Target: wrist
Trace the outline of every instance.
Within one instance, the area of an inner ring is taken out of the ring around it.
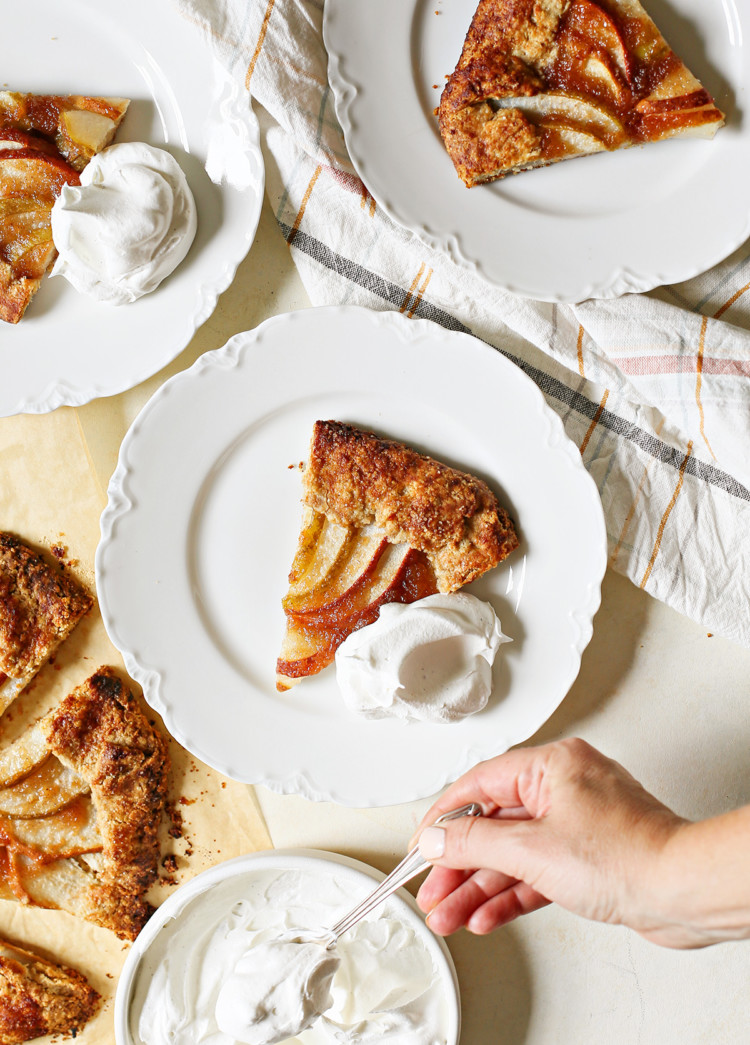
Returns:
[[[680,844],[679,839],[689,823],[664,808],[639,817],[638,828],[627,832],[630,871],[625,882],[625,894],[622,904],[622,923],[648,938],[666,925],[673,916],[673,901],[677,886],[675,872],[677,864],[674,855]]]
[[[750,887],[747,876],[748,845],[746,841],[750,827],[746,809],[701,822],[677,820],[649,867],[647,892],[648,902],[642,925],[634,926],[643,936],[663,945],[682,948],[701,947],[720,942],[750,938]]]

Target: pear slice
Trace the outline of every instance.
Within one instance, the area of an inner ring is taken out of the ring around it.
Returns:
[[[90,892],[95,880],[94,873],[85,869],[76,858],[65,858],[42,864],[20,854],[14,862],[16,873],[0,880],[0,899],[29,899],[39,907],[58,908],[83,917],[90,917]]]
[[[53,144],[35,135],[11,128],[0,128],[0,151],[4,154],[25,149],[31,150],[49,155],[56,156],[57,152]]]
[[[97,824],[96,810],[90,795],[84,795],[49,816],[15,820],[10,830],[16,842],[25,847],[43,851],[46,860],[53,858],[66,858],[102,849],[102,839]]]
[[[532,123],[543,124],[551,119],[558,119],[574,124],[605,142],[615,140],[623,134],[623,127],[619,120],[605,109],[591,101],[557,92],[529,96],[497,99],[495,103],[502,108],[510,108],[520,110]]]
[[[6,675],[0,673],[0,716],[20,694],[24,688],[26,683],[23,680],[10,678]]]
[[[59,150],[77,170],[81,170],[92,157],[111,144],[129,102],[123,99],[111,99],[117,113],[112,115],[107,113],[86,108],[63,110],[60,115],[57,143]]]
[[[64,160],[59,156],[34,147],[17,148],[17,143],[13,143],[9,148],[0,150],[0,198],[7,198],[15,193],[19,198],[26,197],[32,192],[41,200],[53,203],[64,184],[79,183],[78,173]]]
[[[290,587],[283,601],[286,610],[300,609],[312,602],[323,587],[330,583],[332,576],[342,560],[348,553],[356,532],[354,528],[341,526],[306,507],[297,550],[289,577]]]
[[[366,577],[377,569],[381,557],[388,547],[388,541],[381,531],[365,532],[352,527],[350,536],[344,545],[331,569],[327,573],[322,582],[308,592],[296,598],[283,601],[285,612],[291,615],[315,614],[326,607],[337,603],[342,599]]]
[[[590,84],[596,88],[597,94],[603,91],[609,95],[615,105],[621,104],[625,98],[625,87],[613,72],[608,60],[604,60],[600,54],[596,53],[586,58],[583,64],[583,72]]]
[[[88,790],[88,784],[70,768],[62,764],[57,758],[51,756],[19,781],[0,790],[0,814],[16,818],[32,818],[44,816],[57,811]]]
[[[315,674],[332,661],[331,642],[321,640],[320,635],[308,634],[287,617],[285,630],[279,655],[276,666],[276,688],[280,693],[290,689],[306,677]]]
[[[392,545],[385,542],[374,565],[363,556],[359,561],[365,564],[356,578],[348,572],[349,587],[330,601],[307,613],[287,614],[287,627],[277,667],[277,690],[286,690],[307,676],[317,673],[333,661],[336,650],[343,640],[355,630],[376,620],[382,605],[389,601],[409,602],[437,590],[433,572],[423,553],[404,545]]]
[[[569,152],[574,155],[590,154],[603,151],[606,147],[600,138],[588,132],[575,127],[557,124],[552,128],[547,130],[559,137],[564,152]]]
[[[589,39],[597,49],[604,49],[610,54],[625,79],[630,80],[633,73],[633,60],[622,34],[616,23],[604,9],[589,0],[576,0],[571,7],[568,23],[568,29]]]
[[[25,732],[18,740],[4,748],[0,754],[0,786],[7,787],[28,774],[48,757],[48,751],[43,733],[38,727],[34,726]]]
[[[350,632],[366,612],[382,602],[384,595],[398,583],[410,549],[408,545],[391,545],[381,536],[376,550],[371,554],[373,539],[367,538],[367,549],[342,571],[342,585],[332,590],[324,603],[306,611],[292,612],[288,615],[302,627],[317,627]]]

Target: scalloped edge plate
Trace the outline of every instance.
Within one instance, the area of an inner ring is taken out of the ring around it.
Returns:
[[[185,261],[152,293],[132,304],[116,307],[96,302],[76,292],[63,277],[46,277],[19,325],[0,324],[0,416],[48,412],[62,405],[75,406],[129,389],[167,365],[184,349],[199,326],[209,317],[253,242],[260,216],[265,178],[258,123],[246,92],[215,62],[198,29],[166,4],[135,0],[119,6],[86,0],[38,0],[31,20],[24,5],[8,5],[3,29],[15,45],[4,55],[3,76],[7,88],[42,93],[80,93],[130,97],[132,102],[115,141],[144,141],[170,151],[182,166],[197,202],[198,232]]]
[[[750,68],[746,41],[750,36],[750,9],[731,0],[709,5],[700,0],[679,0],[678,10],[666,8],[663,0],[645,4],[669,42],[712,93],[728,120],[713,140],[669,141],[560,163],[469,190],[460,181],[444,149],[433,113],[446,75],[454,70],[477,0],[325,0],[323,29],[337,114],[354,167],[377,202],[391,218],[474,275],[522,296],[563,303],[642,291],[694,277],[725,258],[750,236],[750,140],[745,109]]]
[[[176,739],[199,758],[232,778],[287,793],[354,806],[381,806],[427,797],[474,764],[530,737],[558,706],[578,673],[582,651],[590,639],[606,561],[606,536],[600,497],[573,443],[533,382],[495,350],[473,337],[395,313],[343,307],[305,310],[280,316],[236,337],[164,384],[145,406],[124,439],[101,522],[101,540],[96,557],[97,591],[105,626],[131,674]],[[495,664],[493,697],[485,711],[449,725],[363,720],[347,710],[339,695],[333,666],[282,695],[275,690],[275,662],[285,625],[281,604],[299,531],[301,487],[299,471],[316,418],[334,418],[373,428],[488,480],[517,523],[522,545],[507,561],[465,589],[492,602],[512,643],[504,646]]]

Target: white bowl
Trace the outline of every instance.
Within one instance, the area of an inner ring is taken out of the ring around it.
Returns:
[[[136,1045],[130,1029],[130,1016],[140,969],[145,957],[161,932],[184,918],[186,908],[194,900],[232,878],[250,880],[260,872],[293,870],[335,874],[338,880],[351,885],[352,906],[376,883],[382,880],[385,875],[369,865],[339,854],[308,849],[284,849],[250,854],[226,861],[200,874],[177,890],[153,915],[135,941],[125,962],[117,987],[114,1015],[116,1045]],[[446,1045],[459,1045],[461,1017],[459,986],[455,968],[446,944],[428,929],[412,897],[402,889],[387,901],[389,916],[402,922],[411,929],[430,955],[442,981],[442,992],[446,1005]]]

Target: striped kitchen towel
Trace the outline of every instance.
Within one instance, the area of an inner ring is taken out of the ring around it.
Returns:
[[[172,0],[205,34],[219,59],[245,86],[255,100],[263,128],[269,200],[313,304],[357,304],[374,309],[393,309],[475,335],[507,356],[536,382],[577,446],[600,492],[607,523],[610,565],[656,597],[715,632],[750,646],[750,243],[702,276],[646,294],[568,306],[530,301],[497,289],[460,268],[390,220],[377,205],[352,167],[334,110],[322,34],[323,0]]]

